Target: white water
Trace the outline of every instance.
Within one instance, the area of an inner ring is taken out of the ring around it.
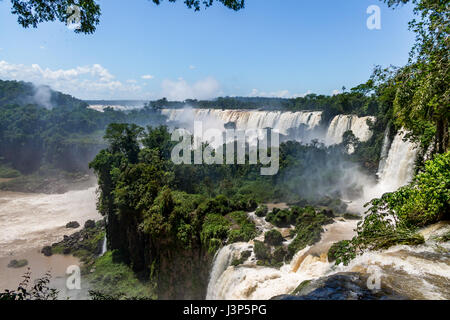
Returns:
[[[364,204],[372,199],[380,197],[385,193],[394,191],[410,182],[414,174],[416,157],[418,152],[418,145],[410,141],[402,141],[407,133],[405,130],[400,130],[395,137],[390,146],[387,156],[384,156],[385,160],[383,162],[383,154],[385,154],[389,141],[388,134],[385,134],[384,144],[382,150],[381,159],[377,175],[379,180],[373,184],[369,183],[363,186],[363,195],[358,199],[349,204],[348,210],[354,212],[364,212]]]
[[[322,111],[306,111],[290,112],[274,111],[240,110],[202,109],[186,108],[183,109],[162,109],[161,113],[168,117],[168,121],[175,121],[188,130],[192,130],[192,125],[194,121],[201,121],[204,129],[214,128],[224,130],[224,125],[231,122],[235,123],[237,129],[242,130],[251,130],[269,128],[276,130],[283,135],[287,135],[289,139],[305,143],[311,142],[314,138],[328,145],[338,144],[342,142],[343,135],[347,130],[351,130],[360,141],[367,141],[372,135],[366,120],[375,120],[375,117],[359,117],[355,115],[339,115],[333,118],[328,127],[324,129],[319,126],[322,116]]]
[[[355,227],[356,222],[343,222],[339,221],[334,224],[327,227],[328,231],[324,234],[321,242],[311,247],[307,247],[296,254],[290,263],[284,265],[279,269],[257,266],[251,256],[245,264],[237,267],[229,266],[234,257],[239,257],[240,252],[251,249],[254,242],[234,244],[223,247],[218,253],[215,258],[207,293],[207,300],[252,299],[265,300],[277,295],[289,293],[295,289],[302,281],[319,277],[327,273],[331,265],[328,263],[325,255],[321,255],[319,251],[328,249],[333,242],[345,239],[347,233]]]
[[[239,255],[238,251],[244,244],[231,248],[227,246],[221,249],[215,259],[211,278],[208,286],[207,299],[268,299],[275,296],[292,292],[302,281],[314,279],[340,272],[367,272],[378,275],[400,294],[419,299],[450,299],[450,258],[444,255],[438,260],[434,255],[434,246],[429,244],[418,247],[398,246],[382,252],[368,252],[354,259],[349,266],[342,266],[337,267],[328,262],[326,254],[332,243],[344,239],[351,239],[354,233],[355,222],[338,222],[328,227],[320,242],[311,247],[307,247],[296,254],[290,264],[286,264],[279,269],[256,266],[254,262],[250,260],[242,266],[234,267],[229,265],[233,257]],[[402,131],[398,133],[389,148],[389,132],[386,130],[382,154],[382,161],[378,172],[379,179],[378,183],[366,186],[363,191],[364,195],[360,200],[352,203],[350,209],[361,212],[364,203],[375,197],[379,197],[385,192],[393,191],[409,182],[414,174],[414,165],[417,153],[417,147],[413,142],[403,141],[406,132]],[[329,137],[335,137],[346,131],[351,126],[349,117],[340,117],[330,125]],[[270,225],[263,219],[250,214],[250,218],[257,224],[257,228],[263,231],[270,229]],[[358,124],[358,128],[362,128],[362,124]]]
[[[407,133],[404,129],[397,133],[397,134],[392,143],[386,160],[382,167],[381,166],[378,173],[379,179],[379,183],[386,192],[395,190],[404,185],[410,182],[413,176],[415,167],[415,163],[418,150],[418,146],[414,143],[409,141],[402,141]]]
[[[107,239],[106,235],[105,235],[102,246],[102,250],[100,256],[102,256],[106,253],[107,249]]]
[[[375,121],[375,117],[359,117],[355,115],[336,115],[332,120],[328,128],[325,139],[325,143],[328,145],[338,144],[342,142],[343,135],[346,131],[351,130],[358,139],[363,142],[369,140],[372,134],[367,124],[367,120]]]
[[[82,226],[86,220],[91,219],[98,220],[100,216],[96,209],[96,186],[88,189],[79,191],[72,191],[62,194],[35,194],[0,191],[0,257],[15,253],[22,252],[31,249],[40,248],[46,245],[50,245],[54,242],[61,240],[63,236],[68,234],[73,233],[74,229],[69,229],[65,228],[66,223],[73,221],[77,221]]]
[[[297,253],[290,263],[286,264],[279,269],[258,266],[250,259],[242,265],[235,267],[230,265],[233,258],[238,257],[240,252],[249,249],[251,242],[235,244],[222,248],[216,256],[208,288],[206,299],[211,300],[266,300],[278,295],[291,293],[299,284],[306,280],[311,280],[341,272],[356,272],[367,273],[379,278],[382,284],[387,285],[399,294],[414,299],[450,299],[450,257],[446,255],[436,255],[435,246],[432,242],[417,247],[403,246],[396,246],[384,251],[368,252],[356,258],[347,266],[340,265],[336,266],[332,263],[328,262],[326,253],[332,243],[344,239],[348,239],[357,222],[338,222],[328,227],[320,242],[310,247],[305,248]],[[443,244],[444,249],[450,250],[450,244]],[[446,231],[450,230],[450,226],[446,226]]]
[[[236,110],[204,109],[198,109],[187,108],[183,109],[164,109],[160,112],[168,117],[168,121],[173,121],[177,122],[187,129],[192,131],[192,126],[195,121],[202,121],[204,131],[211,128],[225,130],[225,124],[233,122],[238,130],[254,130],[268,128],[275,130],[284,135],[286,135],[291,139],[304,142],[308,142],[316,136],[320,130],[318,130],[322,112],[318,111],[306,111],[292,112],[270,111]]]
[[[388,126],[385,131],[382,148],[380,158],[379,167],[378,171],[377,176],[379,176],[380,172],[383,172],[385,167],[388,155],[389,154],[390,140],[389,138],[390,132],[389,126]]]

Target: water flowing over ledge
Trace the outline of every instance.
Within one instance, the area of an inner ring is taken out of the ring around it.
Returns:
[[[225,124],[230,123],[235,123],[237,129],[244,130],[271,128],[286,136],[291,140],[295,140],[306,143],[316,139],[328,145],[338,144],[342,142],[343,135],[347,130],[351,130],[360,141],[367,141],[372,135],[366,120],[375,121],[375,117],[359,117],[355,115],[338,115],[334,117],[327,128],[321,128],[322,111],[299,111],[295,112],[283,111],[236,110],[204,109],[183,108],[185,109],[162,109],[161,113],[167,117],[168,121],[177,122],[187,129],[191,129],[192,125],[194,121],[201,121],[205,129],[212,128],[225,130]]]

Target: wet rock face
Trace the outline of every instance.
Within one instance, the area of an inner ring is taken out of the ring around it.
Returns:
[[[272,298],[278,300],[381,300],[397,300],[408,299],[405,297],[401,296],[390,289],[381,287],[379,290],[370,290],[367,285],[368,276],[358,273],[339,273],[334,275],[303,283],[295,290],[295,294],[289,295],[283,295]]]
[[[66,228],[73,228],[75,229],[79,227],[81,225],[76,221],[72,221],[66,224]]]
[[[7,266],[9,268],[21,268],[27,265],[28,265],[28,261],[25,259],[20,260],[12,259]]]
[[[90,229],[95,228],[96,225],[94,220],[87,220],[84,225],[85,230],[86,229]]]
[[[46,246],[40,251],[46,256],[51,256],[53,254],[52,251],[52,247],[50,246]]]

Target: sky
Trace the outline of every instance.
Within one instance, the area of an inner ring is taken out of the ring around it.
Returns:
[[[11,14],[10,0],[0,0],[0,80],[21,80],[45,85],[82,99],[138,99],[151,100],[166,97],[170,100],[184,100],[188,98],[209,99],[219,96],[239,96],[296,97],[311,93],[331,95],[339,92],[343,86],[351,88],[368,80],[375,65],[406,65],[415,35],[408,30],[408,23],[413,17],[411,5],[392,10],[378,0],[247,0],[245,9],[235,12],[218,3],[212,7],[198,12],[189,9],[179,0],[174,4],[165,0],[158,6],[147,0],[98,0],[102,13],[96,32],[92,35],[76,34],[63,23],[51,22],[40,24],[37,29],[24,29],[17,22],[17,17]],[[372,4],[381,8],[381,29],[369,29],[366,24],[369,17],[367,10]]]

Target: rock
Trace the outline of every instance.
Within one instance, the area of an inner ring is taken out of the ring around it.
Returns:
[[[84,225],[84,228],[87,229],[95,228],[96,225],[94,220],[87,220]]]
[[[388,288],[382,287],[378,290],[372,290],[368,288],[367,283],[368,275],[359,273],[338,273],[331,276],[320,278],[316,280],[302,282],[292,295],[283,295],[271,298],[275,300],[381,300],[402,300],[407,298],[400,295]]]
[[[20,260],[12,259],[7,266],[9,268],[21,268],[27,265],[28,265],[28,261],[25,259]]]
[[[361,216],[360,216],[356,214],[349,213],[345,213],[343,216],[344,219],[349,220],[361,220]]]
[[[72,221],[66,224],[66,228],[74,228],[74,229],[79,227],[80,225],[79,223],[75,221]]]
[[[66,255],[71,253],[71,249],[69,247],[65,247],[63,250],[63,254]]]
[[[333,218],[335,216],[332,210],[329,210],[325,209],[322,211],[322,215],[323,214],[328,217]]]
[[[41,254],[42,253],[46,256],[52,256],[53,252],[52,254],[52,247],[50,246],[46,246],[41,250]]]

